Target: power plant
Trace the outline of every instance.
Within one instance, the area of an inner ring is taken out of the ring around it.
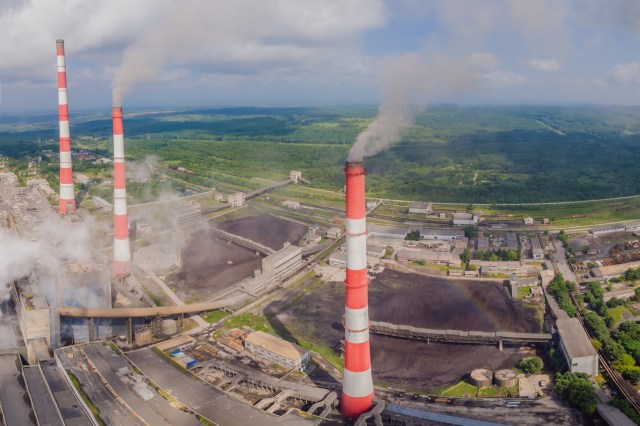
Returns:
[[[59,140],[60,170],[60,185],[59,214],[64,215],[76,212],[76,207],[73,181],[69,116],[67,88],[66,67],[65,59],[64,40],[57,40],[56,44],[57,50],[57,69],[59,116]]]
[[[112,275],[114,279],[121,281],[131,275],[131,253],[129,241],[129,229],[127,209],[126,190],[126,181],[123,126],[122,107],[115,105],[112,109],[113,131],[113,147],[114,151],[113,170],[114,192],[113,208],[114,216],[114,233],[113,254]]]
[[[366,248],[367,234],[365,192],[365,169],[364,162],[347,162],[345,167],[346,187],[346,218],[345,222],[346,234],[346,295],[344,320],[345,336],[345,348],[344,355],[345,363],[343,392],[340,404],[342,414],[346,417],[356,417],[370,409],[374,395],[371,368],[369,335],[368,296],[368,284]]]

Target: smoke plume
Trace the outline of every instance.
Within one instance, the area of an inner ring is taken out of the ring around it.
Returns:
[[[427,102],[472,86],[479,77],[469,64],[443,55],[434,55],[429,58],[413,53],[389,60],[383,71],[383,92],[376,119],[362,132],[358,136],[348,156],[348,162],[359,161],[383,151],[399,141],[413,123],[416,116],[427,108]]]

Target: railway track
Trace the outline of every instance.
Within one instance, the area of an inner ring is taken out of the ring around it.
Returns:
[[[640,413],[640,398],[635,388],[623,377],[621,373],[612,368],[608,361],[603,356],[598,349],[598,356],[599,362],[604,368],[611,381],[622,395],[627,399],[638,413]],[[577,317],[590,339],[595,339],[595,337],[584,323],[582,316],[578,310]],[[577,308],[579,308],[573,294],[571,294],[572,301]]]

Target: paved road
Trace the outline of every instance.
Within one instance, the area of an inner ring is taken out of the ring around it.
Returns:
[[[571,269],[566,259],[565,249],[560,241],[553,239],[553,243],[555,250],[554,252],[549,254],[552,256],[559,271],[563,276],[565,280],[572,281],[577,283],[577,277]]]
[[[65,425],[70,426],[83,426],[92,424],[85,412],[76,399],[59,370],[54,360],[40,361],[40,366],[42,370],[44,377],[58,407],[63,418]]]
[[[23,373],[31,398],[36,417],[40,426],[63,426],[64,424],[61,416],[56,405],[52,395],[45,381],[39,365],[27,366],[23,368]]]
[[[290,414],[280,417],[269,414],[252,406],[241,402],[227,395],[190,374],[185,374],[169,364],[165,360],[150,349],[148,348],[128,353],[129,359],[148,377],[159,386],[179,401],[201,415],[221,425],[230,426],[258,425],[267,426],[287,425],[292,426],[311,425],[315,422]]]

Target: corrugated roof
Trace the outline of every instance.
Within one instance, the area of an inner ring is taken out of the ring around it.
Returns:
[[[292,360],[296,360],[303,356],[308,351],[304,348],[300,346],[282,339],[276,336],[260,331],[256,331],[246,336],[248,337],[244,340],[249,343],[262,348],[270,352]]]
[[[393,404],[388,404],[385,412],[390,413],[399,414],[419,419],[428,420],[436,422],[439,424],[444,424],[464,426],[499,426],[504,424],[468,418],[436,413]]]

